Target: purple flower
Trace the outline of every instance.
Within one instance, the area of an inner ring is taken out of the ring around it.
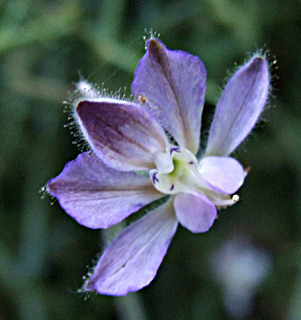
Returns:
[[[95,290],[101,294],[124,295],[131,291],[136,291],[149,284],[154,278],[177,228],[178,223],[195,233],[208,231],[217,216],[217,208],[233,205],[240,198],[236,195],[232,196],[244,183],[245,172],[241,164],[230,155],[252,130],[262,111],[267,100],[269,84],[268,66],[263,56],[255,56],[235,73],[226,86],[217,105],[215,115],[210,129],[207,147],[200,160],[196,158],[200,143],[200,131],[205,92],[206,70],[199,58],[185,52],[168,50],[158,39],[151,39],[148,43],[146,53],[139,63],[131,89],[136,102],[130,102],[101,96],[90,88],[75,104],[75,116],[83,133],[93,152],[80,154],[77,159],[68,163],[61,174],[48,183],[48,192],[57,198],[62,208],[79,223],[90,228],[107,228],[119,222],[146,205],[169,194],[168,201],[132,224],[123,231],[105,251],[96,266],[94,272],[85,285],[86,290]]]

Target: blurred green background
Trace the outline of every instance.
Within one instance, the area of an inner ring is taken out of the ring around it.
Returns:
[[[190,0],[184,1],[102,0],[49,1],[43,0],[0,1],[0,271],[0,320],[53,319],[119,319],[194,319],[301,319],[301,277],[300,214],[301,157],[300,138],[301,117],[300,98],[300,0]],[[126,87],[126,95],[130,96],[130,86],[137,63],[144,53],[144,28],[152,28],[161,33],[161,40],[171,49],[182,49],[199,56],[205,64],[208,71],[208,85],[205,114],[212,114],[212,106],[216,101],[228,72],[233,70],[235,63],[242,63],[247,54],[262,48],[269,51],[270,62],[277,58],[277,65],[271,66],[273,89],[269,105],[254,133],[235,155],[244,165],[253,167],[240,193],[243,202],[222,212],[209,233],[195,235],[180,227],[155,280],[139,293],[117,298],[76,293],[82,284],[82,277],[95,256],[104,246],[99,231],[87,229],[79,225],[60,208],[56,201],[52,207],[50,196],[42,201],[39,189],[60,172],[67,161],[73,160],[80,151],[72,142],[74,139],[64,124],[68,123],[62,103],[75,88],[79,72],[93,82],[98,82],[113,91]],[[245,294],[250,304],[243,302]]]

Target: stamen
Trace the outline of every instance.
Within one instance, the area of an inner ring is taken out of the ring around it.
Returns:
[[[212,196],[212,194],[210,194],[209,197],[210,199],[214,204],[217,208],[226,208],[227,206],[231,206],[240,201],[240,197],[237,194],[233,195],[231,199],[230,198],[226,199],[219,198],[216,196]]]
[[[153,184],[156,184],[154,183],[159,182],[159,179],[155,176],[157,176],[157,172],[155,172],[152,177]]]
[[[179,147],[175,147],[170,149],[170,154],[172,154],[174,152],[181,152],[179,150],[181,149]]]

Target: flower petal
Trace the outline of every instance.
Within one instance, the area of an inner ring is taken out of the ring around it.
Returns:
[[[206,82],[206,70],[199,58],[183,51],[175,51],[166,49],[164,45],[156,39],[151,39],[148,43],[147,51],[144,57],[140,60],[131,89],[136,100],[150,109],[181,146],[185,147],[195,154],[199,148],[199,144],[201,117],[204,101]]]
[[[268,66],[264,58],[257,56],[252,59],[235,73],[226,86],[217,105],[216,110],[209,135],[206,155],[217,155],[226,156],[232,153],[236,148],[246,137],[251,131],[258,119],[264,107],[268,96],[269,82]]]
[[[242,185],[244,181],[245,175],[244,169],[240,163],[236,160],[230,157],[214,157],[206,157],[202,159],[199,165],[199,170],[202,176],[210,187],[215,191],[220,193],[231,194],[235,193]]]
[[[78,155],[77,159],[68,163],[60,175],[48,182],[48,190],[51,195],[57,197],[62,208],[79,223],[90,228],[107,228],[119,222],[142,207],[151,202],[163,196],[154,189],[148,177],[145,177],[132,172],[123,172],[112,169],[103,164],[95,155],[91,155],[87,153]]]
[[[168,142],[164,130],[150,113],[138,105],[120,100],[108,99],[93,99],[79,102],[76,108],[78,120],[85,137],[88,141],[96,154],[108,165],[116,169],[125,171],[136,170],[149,170],[155,167],[155,158],[158,153],[166,152],[168,147]]]
[[[211,201],[205,196],[201,194],[179,193],[175,196],[174,205],[176,215],[180,223],[186,228],[195,233],[204,232],[208,231],[211,226],[212,226],[217,214],[217,210]]]
[[[168,202],[145,216],[131,225],[121,233],[105,251],[98,263],[93,274],[86,284],[86,290],[95,290],[102,294],[123,296],[129,292],[136,291],[146,286],[153,280],[169,246],[170,242],[176,231],[177,226],[177,222],[171,203]]]

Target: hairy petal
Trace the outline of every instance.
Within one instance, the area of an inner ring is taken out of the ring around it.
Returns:
[[[205,196],[201,194],[182,193],[178,193],[175,197],[174,204],[176,215],[180,223],[186,228],[192,232],[196,233],[205,232],[212,226],[217,214],[217,210],[211,201]]]
[[[199,58],[183,51],[175,51],[166,49],[164,45],[156,39],[151,39],[148,43],[147,51],[143,58],[140,60],[131,89],[136,100],[145,105],[157,116],[160,121],[176,140],[180,146],[183,146],[195,154],[199,148],[199,144],[201,117],[204,101],[206,82],[206,70]]]
[[[245,65],[236,72],[227,84],[218,102],[210,131],[206,153],[208,155],[217,155],[226,156],[232,153],[236,148],[246,137],[250,132],[256,123],[264,107],[268,96],[269,82],[268,66],[264,58],[257,56],[252,59]]]
[[[109,168],[94,155],[83,153],[78,156],[75,160],[68,163],[60,175],[48,182],[48,190],[51,195],[57,197],[62,208],[79,223],[90,228],[107,228],[119,222],[142,207],[151,202],[163,196],[154,189],[148,177],[141,176],[133,172],[122,172]]]
[[[168,142],[164,130],[152,115],[140,106],[133,103],[110,99],[94,99],[79,102],[76,108],[76,112],[79,123],[85,137],[93,149],[96,155],[99,157],[109,166],[116,169],[125,171],[138,170],[149,170],[155,167],[155,159],[157,154],[166,152],[168,147]]]
[[[199,170],[202,176],[210,188],[217,192],[227,194],[232,194],[236,192],[242,185],[244,181],[245,175],[244,169],[240,163],[236,160],[230,157],[219,157],[213,156],[211,157],[206,157],[202,159],[199,165]]]
[[[146,286],[153,280],[169,246],[170,242],[176,231],[177,226],[177,222],[171,203],[168,202],[145,216],[131,225],[121,233],[105,251],[98,263],[93,274],[86,284],[86,290],[95,290],[102,294],[123,296],[129,292],[136,291]]]

